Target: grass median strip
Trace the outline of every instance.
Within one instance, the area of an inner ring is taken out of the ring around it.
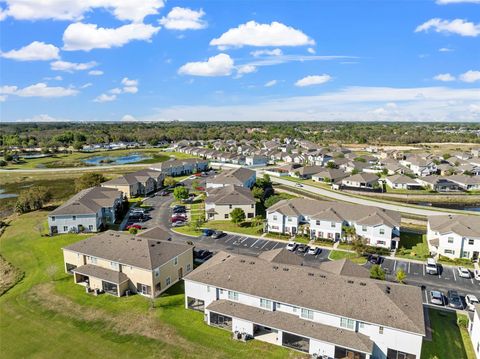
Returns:
[[[357,264],[362,265],[366,263],[366,258],[362,256],[359,256],[357,253],[349,252],[334,250],[332,250],[329,255],[329,259],[332,260],[338,260],[346,258],[347,259]]]

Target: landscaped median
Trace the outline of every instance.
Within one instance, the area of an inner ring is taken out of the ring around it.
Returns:
[[[345,258],[351,261],[360,265],[361,265],[365,264],[367,260],[364,256],[361,256],[354,252],[341,251],[337,250],[332,250],[329,255],[328,259],[333,261],[336,260],[344,259]]]

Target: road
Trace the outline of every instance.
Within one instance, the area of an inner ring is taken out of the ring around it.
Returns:
[[[373,206],[381,208],[415,215],[424,216],[447,214],[464,214],[479,215],[479,212],[467,211],[450,211],[447,209],[431,209],[423,208],[420,206],[406,206],[398,204],[382,202],[356,197],[337,191],[333,191],[306,184],[302,184],[301,190],[309,192],[329,198],[340,201],[363,205]],[[271,177],[271,182],[281,184],[289,187],[296,188],[295,186],[296,182],[272,176]],[[257,174],[261,174],[258,171]]]
[[[146,199],[145,204],[151,205],[154,209],[150,214],[152,218],[144,224],[148,227],[158,226],[170,233],[175,241],[192,241],[197,249],[207,249],[214,252],[223,251],[240,254],[256,256],[266,251],[283,247],[285,243],[265,238],[256,238],[243,235],[229,234],[217,239],[205,236],[193,237],[180,234],[172,231],[169,219],[171,214],[170,206],[173,200],[172,195],[164,197],[157,196]],[[411,262],[393,258],[384,258],[380,266],[387,272],[387,280],[395,282],[395,272],[401,268],[406,272],[406,284],[422,287],[424,303],[430,304],[429,294],[430,290],[439,290],[446,295],[448,290],[457,290],[462,299],[468,294],[473,294],[480,298],[480,282],[473,279],[459,278],[455,267],[440,267],[439,275],[430,275],[426,273],[425,264]],[[303,257],[303,265],[317,267],[323,262],[328,261],[330,249],[322,249],[321,253],[316,256],[298,253],[295,254]],[[184,181],[186,186],[190,185],[192,180],[188,179]],[[364,267],[368,269],[372,266],[367,262]]]

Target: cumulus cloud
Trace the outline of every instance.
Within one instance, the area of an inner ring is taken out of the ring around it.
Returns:
[[[127,122],[131,122],[136,121],[136,118],[134,116],[128,114],[124,115],[121,119],[121,121]]]
[[[234,60],[227,54],[221,53],[217,55],[210,58],[206,61],[202,62],[190,62],[185,64],[179,68],[178,73],[183,75],[200,76],[208,77],[225,76],[229,76],[234,68]]]
[[[434,75],[434,80],[446,82],[453,81],[455,80],[455,77],[449,73],[441,73],[443,74],[439,74],[435,76]]]
[[[95,102],[101,103],[114,101],[117,97],[115,94],[110,95],[106,94],[102,94],[98,96],[94,99],[94,103]]]
[[[254,46],[291,46],[314,45],[316,42],[301,31],[278,22],[273,22],[270,24],[260,24],[254,21],[250,21],[235,28],[230,29],[218,38],[211,40],[210,45],[217,46],[221,49],[231,47]]]
[[[456,34],[462,36],[475,37],[480,34],[480,24],[476,24],[462,19],[445,20],[438,18],[433,18],[418,26],[415,30],[415,32],[429,31],[431,29],[439,33],[447,33]]]
[[[277,49],[267,50],[269,49],[260,50],[256,50],[249,53],[254,57],[265,56],[280,56],[284,54],[280,48],[276,48]]]
[[[159,23],[168,29],[175,30],[196,30],[203,29],[207,27],[207,22],[202,19],[205,14],[205,12],[201,9],[197,11],[187,8],[178,7],[174,7],[167,15],[166,17],[162,17],[159,21]]]
[[[92,70],[88,72],[89,75],[94,76],[99,76],[104,74],[105,73],[101,70]]]
[[[63,49],[69,51],[79,50],[88,51],[98,48],[106,49],[116,47],[120,47],[134,40],[148,41],[161,29],[148,24],[138,23],[134,23],[121,26],[117,28],[102,28],[95,24],[87,24],[78,22],[71,24],[67,27],[63,35],[63,40],[64,44]]]
[[[307,49],[307,53],[308,52],[311,54],[315,54],[316,52],[316,50],[315,49],[310,47],[310,48]]]
[[[438,51],[441,52],[453,52],[454,50],[450,48],[446,47],[442,47],[441,49],[440,47]]]
[[[327,74],[323,74],[321,75],[310,75],[298,80],[295,84],[295,86],[299,87],[303,87],[315,85],[323,84],[331,80],[333,78],[329,75]]]
[[[470,70],[464,73],[459,76],[459,79],[464,82],[471,83],[475,82],[480,81],[480,71],[476,71]]]
[[[256,71],[258,69],[254,66],[250,65],[243,65],[237,67],[237,77],[241,77],[242,75],[252,73]]]
[[[44,83],[37,83],[23,88],[19,88],[16,86],[8,86],[8,85],[0,87],[0,95],[13,95],[23,97],[59,97],[72,96],[77,94],[79,91],[73,88],[57,87],[51,87]]]
[[[4,58],[20,61],[44,61],[58,59],[59,57],[59,48],[51,44],[47,44],[43,42],[35,41],[17,50],[11,50],[7,52],[2,52],[0,55]]]
[[[278,81],[276,80],[271,80],[267,82],[266,82],[264,86],[267,87],[271,87],[276,85]]]
[[[103,8],[108,10],[119,20],[126,21],[141,22],[146,16],[157,14],[159,9],[164,6],[163,0],[86,0],[76,1],[54,0],[6,0],[7,7],[4,11],[4,16],[10,16],[19,20],[39,20],[43,19],[66,20],[78,21],[83,19],[84,14],[96,8]]]
[[[62,71],[71,73],[75,71],[81,71],[88,70],[98,65],[95,61],[93,61],[85,63],[76,63],[65,61],[63,61],[59,60],[61,61],[56,61],[51,63],[50,66],[52,70],[57,71]]]

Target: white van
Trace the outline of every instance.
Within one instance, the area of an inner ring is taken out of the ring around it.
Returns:
[[[434,275],[437,275],[438,273],[438,267],[436,261],[432,258],[428,258],[427,260],[426,269],[426,273]]]

